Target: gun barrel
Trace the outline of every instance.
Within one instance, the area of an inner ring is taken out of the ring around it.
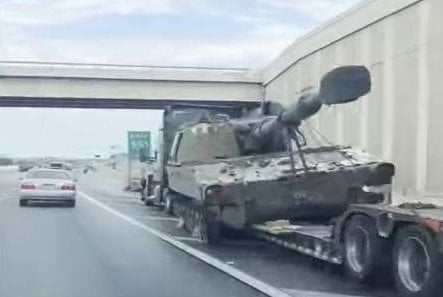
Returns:
[[[281,121],[285,124],[295,126],[299,126],[303,120],[305,120],[317,113],[321,109],[322,103],[317,93],[311,93],[300,97],[298,101],[288,109],[282,113],[281,117]]]

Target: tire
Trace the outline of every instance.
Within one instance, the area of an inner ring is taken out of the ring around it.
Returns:
[[[344,266],[349,276],[360,282],[369,282],[373,280],[376,272],[383,271],[378,269],[381,265],[380,257],[382,249],[382,239],[378,235],[374,220],[364,215],[356,215],[348,220],[345,227],[343,239],[344,253]]]
[[[163,186],[159,185],[156,185],[154,188],[153,192],[155,199],[153,200],[155,200],[154,204],[157,203],[155,204],[161,205],[161,204],[163,201],[163,190],[164,192]]]
[[[76,200],[72,200],[68,202],[67,205],[69,207],[75,207],[76,203]]]
[[[146,189],[142,189],[140,192],[140,199],[143,203],[145,201],[147,196],[146,193]]]
[[[221,232],[220,223],[212,220],[203,215],[201,216],[200,229],[200,239],[201,239],[203,243],[210,245],[214,245],[219,243],[221,238]]]
[[[20,199],[19,201],[19,205],[20,207],[24,207],[28,205],[28,201],[25,199]]]
[[[443,256],[439,251],[437,242],[430,232],[423,228],[418,226],[410,226],[400,229],[395,238],[393,258],[393,269],[396,288],[400,296],[409,297],[423,297],[440,296],[443,289]]]
[[[168,194],[169,193],[164,193],[163,196],[165,201],[164,204],[164,212],[169,215],[172,215],[174,212],[174,208],[173,204],[174,204],[172,195]]]
[[[142,178],[140,184],[140,197],[141,201],[145,201],[145,199],[148,195],[147,194],[147,180],[144,178]]]
[[[149,188],[147,187],[151,185],[150,184],[148,181],[146,188],[146,196],[144,200],[144,204],[147,206],[155,206],[157,201],[159,198],[157,197],[158,193],[158,192],[161,188],[156,189],[157,192],[154,191],[155,198],[153,199],[148,195],[149,193],[147,189]],[[159,187],[161,186],[156,186]]]
[[[150,199],[147,199],[147,197],[144,201],[144,205],[147,206],[154,206],[154,202]]]

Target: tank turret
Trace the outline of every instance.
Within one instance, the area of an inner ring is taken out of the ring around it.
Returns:
[[[264,114],[238,120],[231,121],[235,126],[245,153],[246,155],[282,151],[287,148],[287,141],[285,141],[285,134],[289,133],[288,137],[294,139],[296,132],[303,121],[313,116],[320,110],[323,105],[332,105],[348,103],[355,101],[369,92],[371,88],[370,74],[366,67],[351,65],[336,68],[328,73],[321,79],[318,90],[311,92],[300,97],[295,104],[291,105],[287,110],[281,109],[278,114],[268,115]]]

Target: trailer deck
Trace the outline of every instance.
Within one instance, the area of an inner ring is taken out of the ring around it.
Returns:
[[[268,222],[264,224],[257,224],[253,226],[254,232],[259,238],[275,243],[279,245],[299,252],[334,264],[342,264],[342,258],[339,247],[335,243],[333,239],[333,225],[299,225],[291,223],[285,219],[273,222]]]
[[[363,214],[374,218],[376,224],[381,237],[390,237],[394,231],[394,227],[397,222],[409,223],[413,223],[426,226],[438,234],[440,248],[443,252],[443,207],[436,206],[432,204],[413,203],[398,205],[374,204],[351,205],[348,211],[338,218],[331,224],[311,224],[308,222],[291,222],[288,220],[280,220],[256,224],[252,226],[253,233],[258,237],[286,248],[329,262],[335,264],[342,264],[343,260],[341,240],[343,227],[347,219],[353,215],[358,214]]]

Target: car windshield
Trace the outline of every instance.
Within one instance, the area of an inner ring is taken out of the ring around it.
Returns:
[[[199,124],[183,131],[181,137],[177,138],[173,150],[177,149],[176,157],[178,162],[182,163],[197,162],[211,162],[240,156],[240,149],[237,142],[233,128],[229,125],[219,124],[221,125],[215,125]]]
[[[52,171],[45,171],[41,170],[43,171],[34,171],[27,174],[27,179],[54,179],[67,180],[71,179],[70,175],[66,173],[62,172]]]
[[[63,164],[61,163],[52,163],[51,162],[50,167],[55,169],[59,169],[63,168]]]

